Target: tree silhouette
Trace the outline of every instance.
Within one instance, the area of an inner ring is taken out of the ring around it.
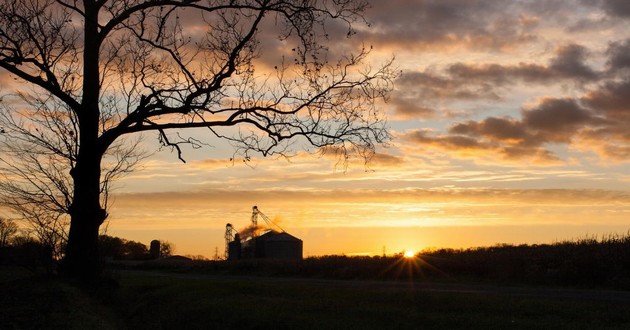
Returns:
[[[18,226],[13,220],[0,217],[0,248],[8,246],[12,237],[18,232]]]
[[[167,257],[172,256],[175,251],[175,247],[174,244],[168,241],[160,241],[160,256],[163,257]]]
[[[140,156],[130,134],[154,131],[161,145],[172,149],[183,162],[182,146],[200,147],[207,143],[184,133],[193,129],[205,129],[207,139],[218,138],[230,141],[239,155],[248,160],[253,153],[287,155],[299,149],[334,150],[344,158],[353,153],[370,158],[376,145],[390,139],[384,121],[374,104],[391,90],[395,71],[390,61],[374,69],[364,63],[370,49],[358,48],[356,54],[340,54],[327,47],[340,29],[351,35],[367,4],[361,0],[16,0],[0,4],[0,66],[21,83],[17,97],[3,97],[2,138],[22,146],[25,153],[37,158],[32,173],[44,172],[46,184],[42,184],[29,173],[17,193],[16,201],[43,199],[57,211],[69,213],[70,225],[67,247],[61,269],[68,275],[90,279],[99,275],[97,239],[100,227],[107,217],[107,190],[112,179],[131,170]],[[11,155],[3,155],[6,164],[11,164]],[[23,167],[8,166],[14,173]],[[265,48],[273,40],[276,48]]]

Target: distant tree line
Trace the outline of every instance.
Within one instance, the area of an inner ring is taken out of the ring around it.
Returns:
[[[65,240],[59,238],[53,239],[52,231],[40,230],[34,230],[29,226],[22,228],[14,220],[0,217],[0,265],[9,265],[20,266],[33,271],[39,271],[54,272],[58,261],[62,258]],[[148,246],[136,241],[105,235],[99,235],[99,249],[103,259],[120,260],[146,260],[152,258]],[[159,257],[167,257],[173,255],[174,247],[172,243],[165,241],[159,241]]]
[[[593,237],[550,244],[520,245],[501,244],[493,246],[462,249],[436,249],[423,251],[412,258],[405,257],[401,254],[382,256],[355,256],[335,255],[312,257],[297,261],[254,259],[234,261],[203,261],[195,260],[188,263],[173,264],[173,267],[186,268],[190,271],[218,272],[224,274],[300,277],[354,280],[380,280],[476,282],[492,284],[518,284],[564,286],[592,288],[630,289],[630,232],[624,235],[612,235],[600,238]],[[155,267],[166,267],[162,264]]]
[[[630,289],[630,232],[625,235],[611,235],[598,239],[594,237],[548,244],[526,245],[509,245],[505,244],[489,247],[454,250],[455,249],[441,249],[424,253],[422,257],[429,264],[444,272],[455,275],[459,278],[467,278],[500,282],[515,282],[535,284],[565,285],[583,287],[603,287],[625,289]]]
[[[44,240],[42,240],[28,231],[21,230],[17,223],[13,220],[0,217],[0,265],[15,265],[23,267],[33,271],[41,271],[52,272],[54,259],[54,248]]]
[[[106,235],[99,235],[99,250],[102,256],[106,258],[110,258],[114,260],[146,260],[152,258],[148,246],[142,243],[134,241]],[[172,255],[174,251],[173,244],[167,241],[159,241],[159,257],[167,257]]]

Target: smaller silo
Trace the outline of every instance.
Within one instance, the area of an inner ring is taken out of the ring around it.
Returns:
[[[151,259],[158,259],[161,255],[161,244],[159,240],[152,240],[150,243],[150,255]]]

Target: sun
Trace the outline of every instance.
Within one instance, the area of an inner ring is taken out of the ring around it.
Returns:
[[[402,255],[406,258],[411,258],[415,257],[415,252],[412,250],[405,250],[404,254]]]

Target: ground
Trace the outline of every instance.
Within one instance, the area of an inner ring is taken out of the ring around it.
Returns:
[[[533,329],[543,328],[564,329],[630,329],[630,291],[589,290],[554,288],[499,286],[486,284],[409,281],[353,281],[247,276],[230,276],[144,271],[116,270],[109,274],[115,281],[96,289],[84,290],[52,278],[31,275],[13,269],[0,271],[0,316],[3,329],[280,329]]]

